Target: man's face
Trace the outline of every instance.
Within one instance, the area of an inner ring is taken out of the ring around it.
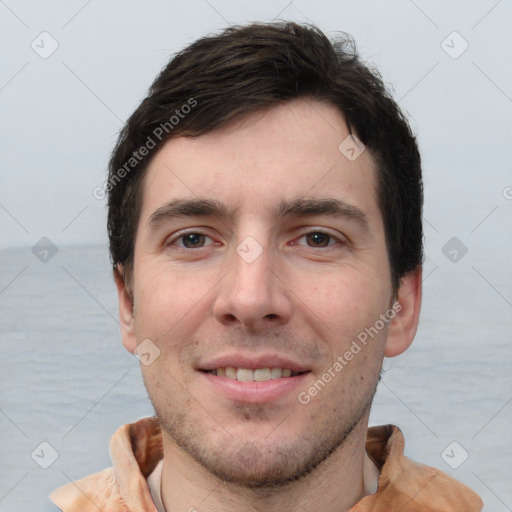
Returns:
[[[328,457],[354,427],[360,425],[367,417],[379,377],[389,324],[385,323],[358,351],[352,344],[362,332],[371,327],[392,307],[392,289],[382,218],[377,203],[375,167],[368,150],[351,162],[337,147],[350,135],[342,115],[334,106],[312,100],[296,100],[262,113],[252,114],[217,131],[193,139],[180,137],[169,140],[152,160],[143,183],[143,201],[136,237],[133,273],[134,312],[125,299],[120,302],[124,344],[131,352],[145,339],[158,347],[160,355],[142,370],[147,390],[162,424],[167,442],[186,458],[188,454],[218,477],[251,486],[265,482],[282,483],[303,475]],[[178,208],[176,202],[195,202],[191,207]],[[220,206],[223,215],[205,206]],[[343,357],[350,350],[353,358]]]

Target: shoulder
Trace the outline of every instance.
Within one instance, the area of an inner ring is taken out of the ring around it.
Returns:
[[[99,510],[105,510],[113,505],[118,505],[121,501],[115,472],[112,467],[72,482],[70,482],[52,492],[49,497],[60,510],[67,512],[96,512]]]
[[[377,494],[371,496],[377,496],[384,502],[391,503],[403,512],[421,511],[452,512],[456,511],[467,512],[480,512],[484,504],[477,494],[469,488],[438,469],[414,461],[404,455],[405,439],[399,428],[393,425],[370,428],[368,432],[367,447],[368,454],[381,469]]]
[[[153,470],[163,455],[161,433],[161,429],[156,417],[142,418],[136,422],[119,427],[110,440],[109,451],[113,466],[104,470],[69,483],[51,493],[50,498],[63,512],[96,512],[100,510],[116,511],[121,510],[126,511],[133,510],[139,512],[156,512],[147,483],[146,478]]]

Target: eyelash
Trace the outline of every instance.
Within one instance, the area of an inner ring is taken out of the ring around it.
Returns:
[[[203,246],[195,248],[189,248],[175,244],[175,242],[184,238],[189,235],[193,234],[202,236],[212,239],[207,235],[199,231],[189,231],[187,232],[183,232],[179,234],[168,240],[164,245],[169,246],[174,245],[180,249],[190,251],[201,249],[203,249],[207,246]],[[330,248],[337,243],[343,245],[345,243],[337,237],[330,233],[319,229],[303,232],[298,239],[299,240],[309,235],[316,234],[321,234],[329,237],[329,243],[334,239],[335,243],[330,243],[326,246],[322,247],[306,246],[314,249],[325,249]],[[303,245],[295,243],[294,241],[293,245]],[[210,244],[211,245],[218,245],[218,243]]]

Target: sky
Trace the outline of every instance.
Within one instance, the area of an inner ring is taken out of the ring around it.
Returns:
[[[364,59],[377,67],[403,109],[407,112],[422,151],[425,185],[425,225],[427,242],[440,245],[454,237],[490,240],[488,235],[503,250],[512,217],[511,129],[512,125],[512,66],[506,64],[512,51],[512,2],[508,1],[359,1],[280,1],[238,2],[222,0],[166,1],[105,0],[27,1],[0,1],[0,238],[0,247],[32,246],[45,236],[57,247],[70,244],[106,244],[106,201],[97,199],[92,192],[105,181],[108,158],[123,123],[142,100],[150,83],[171,55],[198,37],[221,30],[230,24],[285,19],[315,23],[330,36],[341,30],[353,36]]]

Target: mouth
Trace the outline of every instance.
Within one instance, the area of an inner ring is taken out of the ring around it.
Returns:
[[[288,368],[273,367],[250,369],[252,368],[239,368],[231,366],[208,370],[202,370],[206,373],[209,373],[213,375],[243,382],[264,382],[277,379],[294,377],[307,372],[298,372]]]
[[[305,383],[308,376],[311,372],[310,368],[285,357],[274,355],[255,357],[237,355],[220,357],[197,366],[198,373],[203,376],[203,384],[214,393],[235,402],[244,403],[268,403],[288,399],[296,399],[292,392]]]

